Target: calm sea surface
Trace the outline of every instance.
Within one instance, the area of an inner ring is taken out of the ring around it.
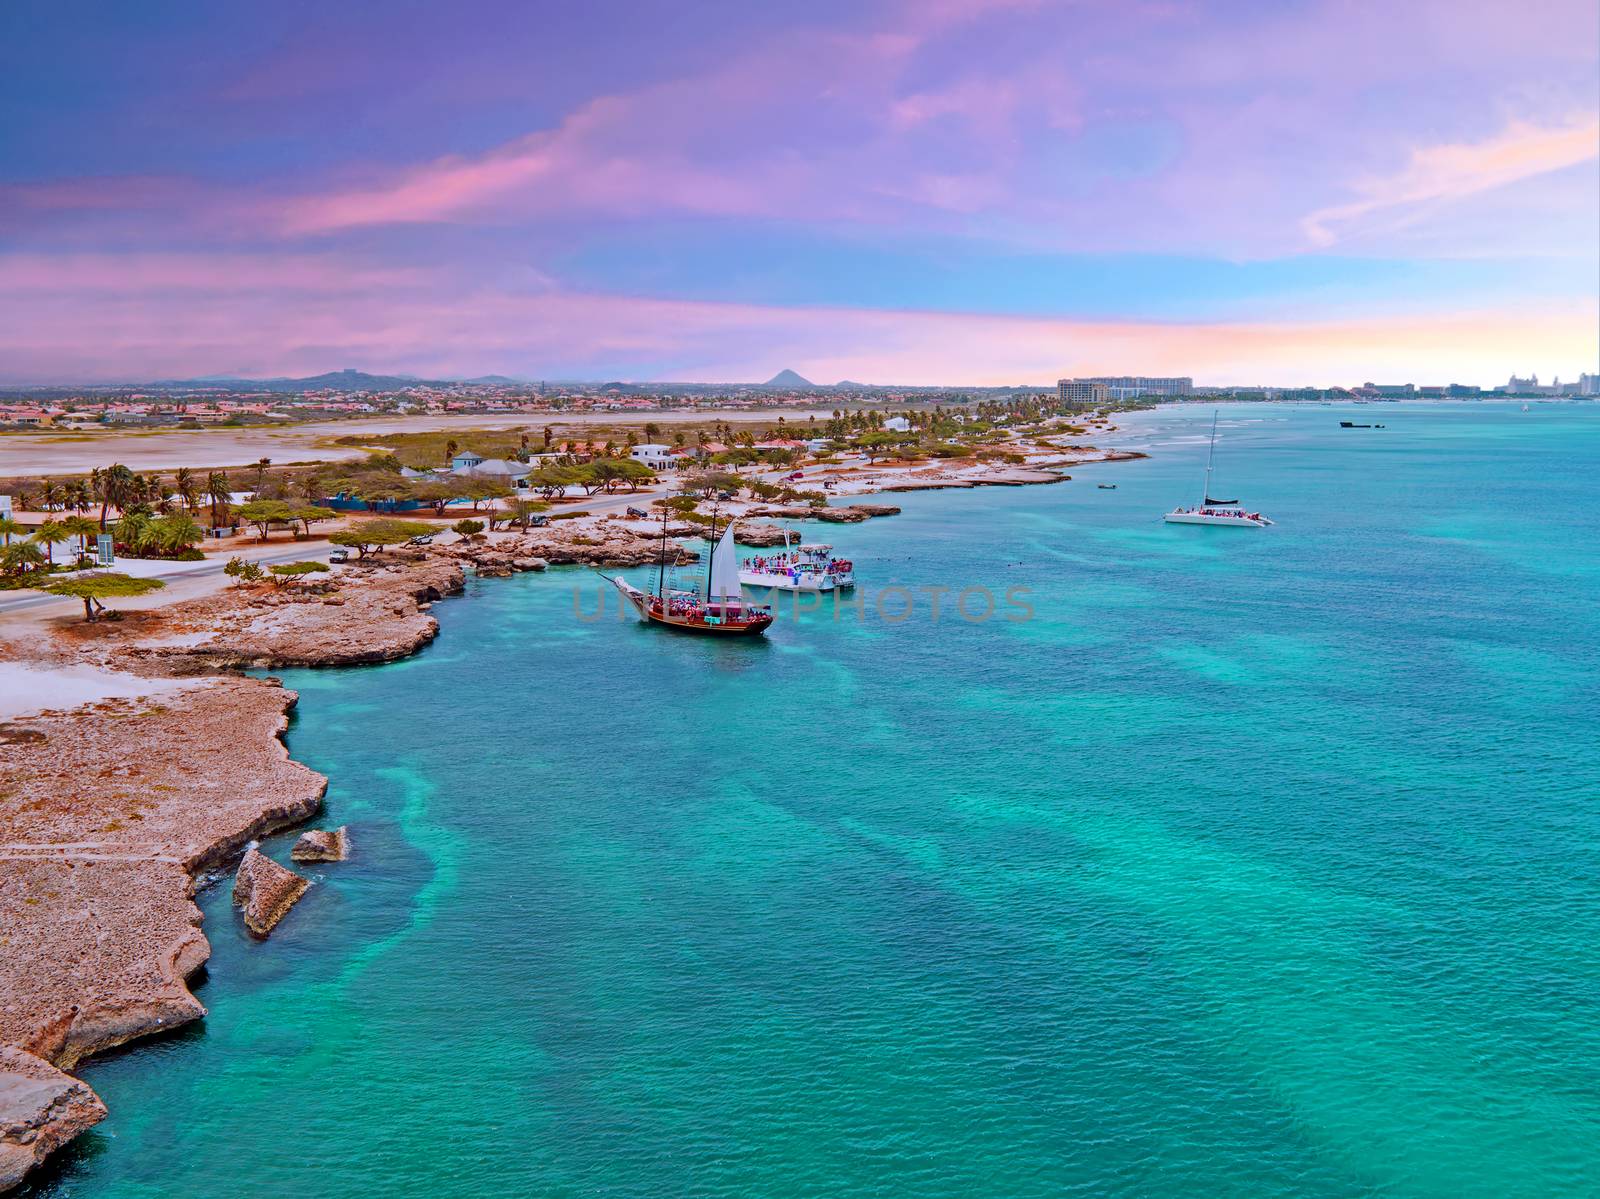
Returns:
[[[437,608],[442,636],[417,658],[380,668],[286,674],[302,697],[291,752],[331,778],[327,822],[351,824],[355,859],[315,870],[317,885],[265,945],[248,940],[221,886],[202,897],[214,950],[202,1026],[86,1066],[113,1114],[30,1193],[60,1196],[1132,1196],[1550,1196],[1600,1193],[1600,520],[1600,404],[1223,408],[1215,488],[1279,520],[1265,531],[1163,526],[1160,511],[1198,498],[1210,408],[1138,414],[1115,440],[1152,458],[1085,468],[1063,486],[906,495],[904,516],[827,532],[865,580],[864,611],[783,616],[764,643],[728,645],[593,619],[597,580],[576,570],[482,582]],[[951,606],[962,588],[988,589],[1000,603],[993,620],[966,621]],[[926,587],[950,587],[935,621]],[[1339,430],[1351,416],[1387,429]]]

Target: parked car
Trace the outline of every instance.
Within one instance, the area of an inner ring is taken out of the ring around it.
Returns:
[[[528,517],[528,523],[530,527],[543,527],[547,525],[549,520],[548,516],[540,514],[536,514]]]
[[[732,501],[735,497],[734,491],[724,490],[718,493],[718,499],[725,501]]]
[[[626,508],[626,516],[633,518],[647,518],[648,513],[640,509],[631,506]]]
[[[408,545],[427,545],[432,543],[434,539],[434,535],[430,533],[416,536],[409,539]]]
[[[343,548],[339,548],[331,551],[329,558],[330,563],[345,563],[349,561],[349,551]]]

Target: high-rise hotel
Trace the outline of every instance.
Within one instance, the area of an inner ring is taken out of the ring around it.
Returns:
[[[1193,380],[1189,377],[1108,376],[1058,380],[1058,398],[1062,403],[1085,407],[1146,397],[1185,397],[1193,394]]]

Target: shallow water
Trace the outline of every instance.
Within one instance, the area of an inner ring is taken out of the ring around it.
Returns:
[[[1048,1196],[1580,1195],[1600,1191],[1600,745],[1594,733],[1600,639],[1593,481],[1600,470],[1600,406],[1226,407],[1215,487],[1280,521],[1267,531],[1163,526],[1160,511],[1197,498],[1210,409],[1139,414],[1117,440],[1154,457],[1083,468],[1064,486],[905,495],[903,516],[828,531],[865,581],[863,612],[784,614],[762,644],[717,645],[612,619],[586,621],[599,593],[583,571],[483,581],[439,608],[441,639],[415,659],[379,668],[285,674],[302,696],[291,751],[331,777],[327,822],[351,824],[354,860],[315,869],[316,886],[265,945],[249,942],[221,886],[203,897],[213,955],[203,1024],[84,1069],[113,1112],[33,1193],[104,1197],[175,1195]],[[877,599],[893,586],[1022,589],[1034,619],[933,617],[927,593]],[[1339,430],[1351,413],[1386,430]]]

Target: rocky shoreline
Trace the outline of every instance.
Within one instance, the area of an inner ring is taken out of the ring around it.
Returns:
[[[0,1192],[16,1184],[33,1164],[105,1116],[104,1106],[85,1084],[64,1074],[89,1055],[199,1019],[206,1010],[186,985],[211,954],[193,896],[205,878],[245,852],[250,865],[236,882],[250,932],[264,936],[304,890],[306,881],[249,848],[255,840],[304,822],[319,812],[327,779],[290,759],[282,738],[297,696],[273,681],[238,675],[240,668],[376,663],[406,656],[432,640],[439,628],[426,606],[464,586],[460,563],[420,552],[358,564],[333,587],[235,590],[97,625],[61,624],[44,644],[3,642],[0,656],[45,669],[91,669],[150,688],[142,695],[25,714],[0,725],[7,765],[0,819]]]
[[[105,1117],[105,1106],[87,1085],[65,1073],[92,1054],[199,1019],[206,1011],[187,985],[211,954],[194,897],[197,886],[244,855],[234,885],[247,929],[265,937],[307,888],[309,881],[256,851],[255,840],[308,821],[319,811],[328,780],[291,759],[282,738],[297,696],[272,680],[242,676],[242,669],[372,664],[406,657],[432,641],[440,627],[428,610],[435,601],[463,591],[467,566],[484,578],[563,565],[624,567],[654,564],[661,552],[663,528],[653,520],[605,516],[373,555],[309,585],[239,588],[93,625],[58,622],[43,639],[0,641],[0,657],[37,670],[92,671],[134,684],[120,697],[20,715],[0,725],[7,766],[0,809],[0,1193],[11,1188],[50,1153]],[[853,503],[821,508],[797,505],[740,505],[746,546],[782,545],[785,520],[855,523],[900,512],[894,505]],[[905,479],[875,491],[1056,482],[1064,475],[1012,469],[974,480]],[[344,829],[303,837],[297,860],[338,861],[348,852]],[[675,539],[704,537],[700,524],[675,520],[666,529],[669,560],[686,565],[701,556]]]

